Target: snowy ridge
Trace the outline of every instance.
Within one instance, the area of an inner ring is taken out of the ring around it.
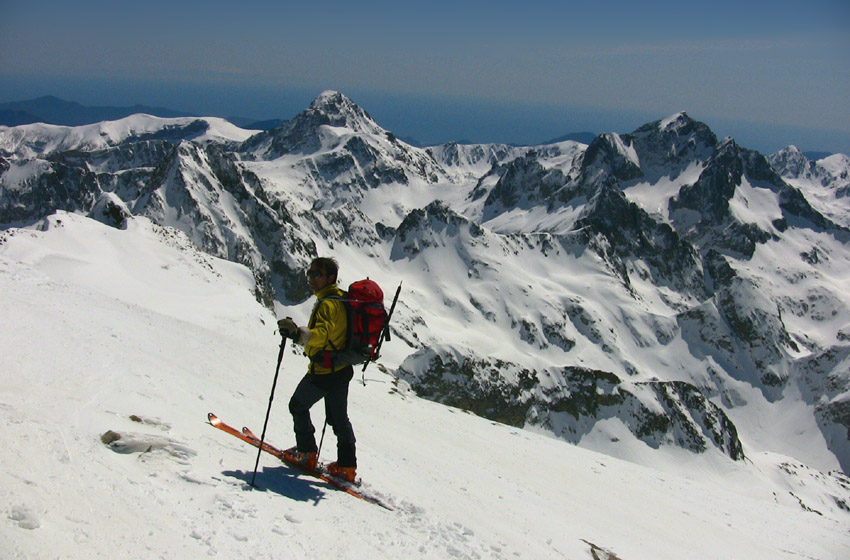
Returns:
[[[62,126],[39,123],[14,127],[0,126],[0,153],[4,152],[23,158],[32,158],[39,154],[44,155],[52,153],[75,150],[94,151],[117,145],[131,137],[163,135],[181,135],[199,142],[220,142],[225,141],[242,142],[254,133],[238,128],[225,120],[213,117],[197,118],[161,118],[148,115],[138,114],[123,119],[75,127]]]

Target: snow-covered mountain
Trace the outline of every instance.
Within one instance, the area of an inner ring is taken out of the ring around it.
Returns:
[[[665,446],[654,453],[652,466],[641,466],[417,398],[392,372],[407,350],[397,340],[385,345],[386,356],[350,389],[350,412],[357,433],[362,490],[380,497],[393,512],[363,502],[291,470],[267,455],[260,459],[255,490],[248,487],[257,458],[255,449],[205,423],[208,411],[237,426],[262,429],[279,352],[274,313],[256,301],[252,271],[198,251],[186,234],[139,217],[127,220],[123,231],[79,215],[58,211],[30,228],[10,228],[0,232],[0,554],[5,558],[85,560],[118,557],[126,560],[220,558],[288,559],[297,558],[490,558],[666,560],[736,558],[755,560],[842,560],[850,554],[850,478],[816,471],[793,458],[773,453],[751,453],[747,462]],[[306,358],[287,345],[269,417],[267,441],[282,446],[293,441],[286,402],[307,367]],[[601,421],[636,458],[646,458],[645,447],[611,419]],[[785,426],[805,417],[803,409],[788,409]],[[322,456],[333,460],[333,437],[328,433]],[[607,388],[613,377],[599,373],[600,385]],[[314,421],[322,423],[322,407],[316,407]]]
[[[685,450],[701,461],[747,462],[771,452],[786,455],[821,471],[850,470],[850,289],[850,220],[845,206],[849,160],[840,155],[809,163],[784,152],[767,158],[728,139],[718,140],[708,127],[682,112],[627,133],[602,133],[588,145],[570,141],[534,147],[448,145],[422,149],[401,142],[343,94],[325,91],[303,112],[279,128],[255,134],[214,125],[214,121],[132,117],[134,126],[120,121],[85,127],[0,127],[0,224],[30,227],[61,209],[125,229],[135,215],[183,232],[203,252],[242,264],[253,272],[256,299],[304,322],[309,309],[303,271],[313,255],[335,255],[341,262],[343,284],[368,275],[390,289],[403,280],[404,291],[394,322],[395,346],[383,364],[400,385],[430,399],[645,465]]]
[[[37,123],[11,127],[0,127],[4,131],[0,138],[0,151],[22,157],[31,158],[36,155],[45,156],[55,153],[79,151],[89,152],[102,150],[125,143],[135,143],[147,140],[165,140],[169,141],[192,140],[198,143],[216,142],[221,143],[241,143],[252,135],[252,131],[243,130],[222,119],[213,117],[201,118],[184,117],[168,119],[139,114],[119,120],[74,127]]]
[[[836,154],[817,161],[811,161],[794,146],[790,146],[777,153],[769,156],[770,163],[783,177],[788,183],[800,189],[815,208],[824,215],[846,227],[850,227],[850,157],[844,154]]]

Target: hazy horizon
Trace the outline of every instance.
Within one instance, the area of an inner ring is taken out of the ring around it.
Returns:
[[[50,95],[92,106],[145,104],[217,116],[240,116],[260,119],[291,118],[325,88],[341,91],[371,113],[380,124],[401,137],[413,137],[425,144],[465,139],[476,142],[536,143],[574,132],[629,132],[639,125],[682,111],[709,125],[719,137],[731,136],[744,146],[770,153],[792,143],[808,151],[850,152],[850,74],[846,71],[850,50],[850,4],[842,0],[814,0],[804,4],[787,0],[716,0],[708,4],[660,0],[640,4],[606,0],[588,4],[532,0],[521,4],[498,0],[396,5],[387,1],[298,3],[251,0],[237,4],[217,0],[118,4],[91,0],[71,4],[50,0],[37,4],[9,3],[0,24],[0,101],[16,101]]]
[[[661,119],[670,115],[633,111],[609,111],[513,104],[514,105],[434,98],[389,96],[367,92],[353,93],[341,91],[371,114],[379,124],[401,138],[407,138],[422,145],[442,144],[447,142],[502,143],[520,145],[535,145],[569,134],[587,132],[598,134],[605,132],[627,133],[646,123]],[[291,118],[304,109],[323,90],[268,93],[257,92],[254,100],[238,94],[239,103],[204,102],[200,96],[187,92],[184,100],[179,94],[163,99],[160,95],[144,96],[145,87],[136,87],[143,99],[117,93],[121,88],[110,88],[110,96],[87,95],[83,89],[72,87],[58,93],[47,88],[23,90],[18,97],[3,96],[0,103],[23,101],[49,96],[88,106],[108,106],[127,107],[138,105],[157,107],[206,116],[263,120]],[[767,154],[776,152],[789,145],[794,145],[805,152],[825,152],[850,154],[850,133],[719,119],[706,119],[684,108],[692,118],[706,123],[720,138],[731,136],[742,146]],[[261,104],[264,97],[268,98],[266,111]]]

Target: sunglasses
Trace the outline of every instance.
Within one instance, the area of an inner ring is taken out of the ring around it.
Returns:
[[[308,278],[317,278],[325,276],[325,275],[326,274],[319,270],[309,269],[307,273]]]

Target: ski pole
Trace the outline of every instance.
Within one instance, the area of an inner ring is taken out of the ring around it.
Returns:
[[[325,435],[326,430],[328,423],[326,418],[324,422],[323,430],[322,431],[319,446],[318,445],[317,460],[321,453],[323,442]]]
[[[268,408],[264,423],[259,446],[258,453],[250,486],[256,488],[255,483],[255,479],[257,472],[268,422],[272,405],[274,394],[286,343],[286,337],[282,337],[282,339],[273,383],[270,395]]]

